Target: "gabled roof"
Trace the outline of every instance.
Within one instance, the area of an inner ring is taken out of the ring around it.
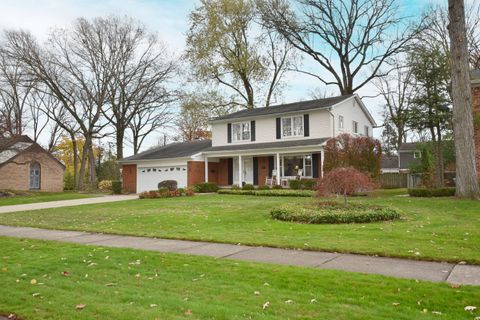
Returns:
[[[61,162],[35,142],[26,135],[19,135],[9,138],[0,138],[0,166],[1,166],[13,160],[22,153],[26,151],[39,152],[44,152],[57,162],[63,167],[66,168]]]
[[[211,119],[212,122],[232,119],[256,117],[261,116],[269,115],[280,114],[299,111],[303,111],[315,109],[322,109],[331,107],[355,95],[351,94],[350,95],[346,95],[327,98],[323,99],[319,99],[303,101],[273,106],[251,109],[247,110],[243,110],[226,115],[218,117]]]
[[[382,169],[393,168],[398,168],[399,166],[399,157],[395,155],[390,156],[386,155],[383,155],[381,159],[381,167]]]
[[[144,160],[148,160],[167,159],[174,158],[189,157],[202,151],[207,148],[211,147],[211,140],[193,140],[195,141],[182,142],[169,144],[164,146],[156,147],[150,149],[132,156],[121,159],[119,162],[139,161]]]
[[[213,147],[205,149],[204,152],[227,151],[243,151],[247,150],[268,149],[278,148],[293,147],[300,147],[317,146],[321,145],[331,138],[319,138],[317,139],[311,139],[291,140],[279,141],[263,143],[257,143],[249,144],[251,143],[241,144],[232,144],[220,146]]]

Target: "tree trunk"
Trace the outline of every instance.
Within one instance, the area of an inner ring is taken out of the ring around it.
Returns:
[[[74,134],[71,134],[72,145],[73,153],[73,172],[74,186],[74,190],[78,191],[79,189],[78,167],[79,162],[78,155],[78,147],[76,138]]]
[[[88,149],[88,162],[89,176],[89,180],[90,188],[96,189],[97,187],[97,180],[96,169],[95,156],[93,150],[93,143],[90,141]]]
[[[124,128],[117,126],[116,131],[116,156],[117,160],[119,160],[123,158],[123,150],[124,132]],[[120,168],[118,165],[115,173],[117,181],[120,177]]]
[[[79,190],[84,190],[84,183],[86,168],[87,165],[88,143],[86,138],[82,149],[82,154],[80,166],[78,181],[78,186]]]
[[[456,197],[465,198],[480,199],[480,194],[475,158],[474,130],[473,125],[472,102],[469,73],[468,56],[465,21],[464,0],[449,0],[448,2],[450,23],[448,27],[450,38],[452,69],[453,120],[456,162]]]

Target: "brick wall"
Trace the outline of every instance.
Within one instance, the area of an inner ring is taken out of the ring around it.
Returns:
[[[187,185],[190,187],[195,185],[195,184],[204,182],[205,176],[205,162],[201,161],[187,161]],[[218,184],[218,177],[219,163],[213,162],[209,162],[208,167],[209,165],[209,177],[208,181]]]
[[[59,192],[63,191],[63,183],[64,169],[62,165],[47,154],[42,151],[34,150],[25,152],[12,160],[12,161],[0,167],[0,189],[25,190],[29,190],[29,183],[30,163],[35,161],[39,163],[41,168],[40,185],[40,191],[55,192]]]
[[[476,86],[472,88],[472,100],[474,115],[475,113],[478,118],[480,115],[480,86]],[[477,174],[480,178],[480,128],[478,124],[477,123],[475,130],[475,140],[476,156]]]
[[[137,168],[136,164],[130,164],[126,165],[122,165],[122,186],[124,191],[130,193],[136,193],[137,173]]]

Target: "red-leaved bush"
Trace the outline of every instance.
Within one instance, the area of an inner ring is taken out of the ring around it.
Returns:
[[[319,197],[331,194],[341,195],[344,196],[345,204],[347,203],[347,196],[355,192],[372,190],[374,188],[374,184],[369,177],[365,174],[352,167],[340,167],[332,170],[325,175],[323,179],[321,179],[318,190],[318,195]]]
[[[364,173],[368,173],[370,177],[376,178],[380,174],[382,150],[381,145],[379,141],[370,137],[362,136],[354,136],[347,134],[341,134],[335,138],[329,139],[326,144],[325,149],[324,171],[328,172],[336,168],[343,167],[352,167]]]

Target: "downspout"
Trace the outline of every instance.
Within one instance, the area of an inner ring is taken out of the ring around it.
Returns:
[[[335,137],[335,115],[331,112],[331,108],[329,108],[328,111],[332,118],[332,137]]]

